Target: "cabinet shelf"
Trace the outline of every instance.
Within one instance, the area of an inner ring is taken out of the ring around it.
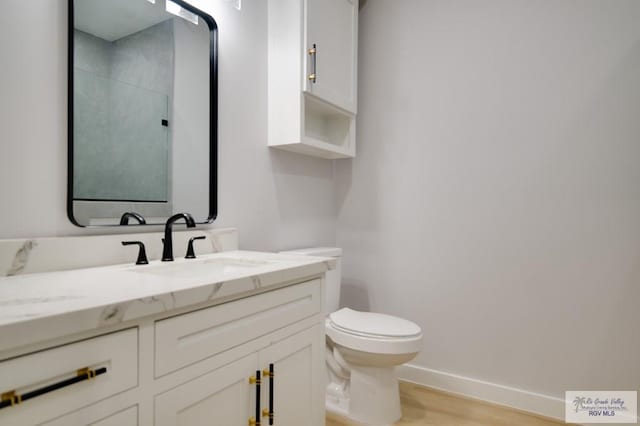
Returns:
[[[305,92],[302,96],[302,108],[301,137],[290,142],[277,140],[268,142],[270,146],[290,151],[329,159],[350,158],[355,156],[355,115],[321,100]]]

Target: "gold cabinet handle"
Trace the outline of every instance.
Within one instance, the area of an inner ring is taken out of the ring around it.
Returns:
[[[309,79],[312,83],[316,83],[317,77],[317,48],[315,43],[312,48],[308,49],[308,53],[311,59],[312,68],[312,72],[308,75],[308,81]]]

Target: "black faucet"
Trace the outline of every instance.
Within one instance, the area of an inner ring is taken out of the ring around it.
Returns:
[[[136,265],[147,265],[148,261],[144,244],[140,241],[123,241],[120,243],[124,246],[134,245],[138,245],[139,249],[138,256],[136,263]]]
[[[172,227],[173,223],[180,219],[184,219],[186,223],[187,228],[194,228],[196,225],[194,220],[192,216],[188,213],[179,213],[170,217],[167,221],[165,225],[165,231],[162,261],[173,261],[172,231]]]
[[[135,212],[126,212],[124,213],[123,213],[120,219],[120,225],[128,225],[129,223],[129,218],[131,218],[137,220],[141,225],[145,225],[146,221],[143,217],[143,216]]]

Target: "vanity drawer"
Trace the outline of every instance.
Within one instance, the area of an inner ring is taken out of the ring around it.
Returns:
[[[138,330],[135,328],[53,348],[0,362],[0,393],[5,394],[14,390],[16,397],[11,398],[17,404],[0,409],[0,425],[24,425],[39,424],[96,402],[118,393],[137,386],[138,380]]]
[[[236,346],[321,312],[322,303],[321,280],[317,279],[265,293],[156,322],[155,329],[155,373],[158,377],[225,351]]]

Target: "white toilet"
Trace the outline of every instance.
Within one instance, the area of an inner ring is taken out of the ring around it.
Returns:
[[[288,251],[291,253],[336,258],[337,264],[336,269],[327,273],[325,292],[325,308],[328,314],[325,324],[327,337],[326,354],[328,381],[326,392],[326,407],[328,411],[364,425],[390,425],[400,419],[401,413],[398,384],[394,367],[409,361],[415,357],[421,348],[422,332],[419,326],[405,319],[383,314],[356,311],[346,308],[338,310],[341,280],[341,249],[321,247]]]

